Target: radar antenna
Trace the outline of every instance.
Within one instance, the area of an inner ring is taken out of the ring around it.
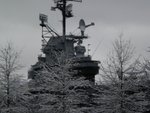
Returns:
[[[92,22],[91,24],[86,25],[84,20],[82,18],[79,22],[79,28],[81,31],[81,35],[84,36],[85,29],[88,27],[96,25]]]
[[[44,14],[39,14],[39,20],[41,21],[40,25],[42,28],[42,39],[43,37],[42,42],[42,48],[44,48],[47,44],[47,40],[46,39],[51,37],[52,35],[52,37],[56,36],[59,37],[58,33],[48,25],[48,16]]]

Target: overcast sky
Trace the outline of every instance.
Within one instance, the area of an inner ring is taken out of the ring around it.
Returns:
[[[99,47],[93,57],[93,58],[98,60],[103,61],[111,49],[113,40],[117,38],[122,31],[125,39],[130,39],[136,48],[137,54],[141,54],[146,57],[148,54],[146,51],[150,45],[150,0],[82,0],[82,3],[73,3],[73,8],[74,18],[68,19],[67,22],[68,27],[67,32],[71,32],[75,31],[76,34],[80,32],[75,30],[78,26],[79,21],[82,17],[87,24],[94,22],[96,26],[89,27],[85,33],[89,35],[89,39],[85,41],[86,47],[88,43],[91,44],[91,53],[92,55],[97,45],[101,42]],[[24,68],[24,74],[27,75],[27,71],[30,67],[32,65],[37,61],[37,57],[40,53],[41,45],[41,29],[39,25],[39,13],[46,13],[49,17],[49,24],[55,28],[61,34],[61,14],[58,10],[54,12],[50,11],[51,6],[53,6],[53,0],[0,0],[0,45],[4,45],[9,41],[13,42],[16,48],[23,50],[22,55],[22,64],[24,64],[26,68]]]

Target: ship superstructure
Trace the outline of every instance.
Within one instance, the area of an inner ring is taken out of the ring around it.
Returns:
[[[84,34],[86,28],[90,26],[94,25],[94,23],[92,23],[88,25],[87,26],[82,18],[79,22],[79,29],[81,32],[81,34],[79,35],[72,35],[74,34],[68,35],[66,33],[66,19],[69,18],[73,17],[72,10],[72,4],[69,3],[72,2],[82,2],[82,0],[54,0],[55,6],[51,8],[54,11],[58,9],[59,10],[62,12],[62,35],[59,34],[53,29],[48,25],[48,19],[47,15],[43,14],[40,14],[39,18],[41,22],[40,25],[42,28],[42,52],[46,55],[43,57],[44,56],[39,56],[38,58],[38,62],[34,65],[32,65],[31,69],[29,72],[28,78],[33,80],[36,75],[35,72],[40,70],[43,67],[39,64],[42,62],[47,63],[51,65],[54,65],[55,63],[55,54],[61,52],[62,52],[65,54],[65,58],[74,61],[72,62],[78,65],[74,65],[72,68],[78,72],[77,75],[86,77],[86,79],[87,79],[94,82],[95,76],[99,71],[99,65],[98,67],[99,61],[92,60],[90,55],[85,55],[86,50],[85,46],[82,45],[83,40],[88,38],[89,37]]]

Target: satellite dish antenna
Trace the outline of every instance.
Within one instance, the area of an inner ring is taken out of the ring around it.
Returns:
[[[72,13],[72,9],[73,5],[72,4],[68,4],[66,7],[66,17],[73,17]]]
[[[79,28],[81,31],[81,35],[84,36],[85,29],[88,27],[93,26],[95,25],[93,21],[91,24],[86,25],[84,20],[82,18],[79,22]]]
[[[84,36],[84,32],[86,27],[85,22],[82,18],[79,22],[79,28],[81,31],[81,35]]]
[[[72,6],[72,4],[68,4],[66,7],[67,11],[72,11],[73,4]]]

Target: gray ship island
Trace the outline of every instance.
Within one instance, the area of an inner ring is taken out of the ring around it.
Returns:
[[[78,64],[73,67],[73,68],[78,71],[78,74],[84,76],[89,80],[94,82],[95,78],[95,75],[98,74],[99,70],[99,66],[97,65],[101,62],[93,60],[92,59],[90,55],[85,56],[86,49],[84,45],[82,45],[82,43],[84,39],[88,39],[88,36],[85,36],[84,33],[85,29],[90,26],[94,25],[94,23],[88,24],[90,25],[85,25],[85,23],[83,19],[82,18],[79,22],[79,28],[81,32],[81,35],[72,35],[74,34],[68,35],[66,33],[66,19],[69,18],[73,17],[72,12],[72,4],[68,4],[67,6],[67,2],[73,1],[76,2],[82,2],[82,0],[54,0],[54,2],[56,6],[51,8],[53,10],[59,9],[62,13],[63,20],[62,23],[62,33],[63,31],[62,35],[60,35],[48,25],[48,19],[47,15],[43,14],[40,14],[39,18],[41,22],[40,26],[42,27],[42,52],[45,54],[43,58],[43,56],[38,56],[38,62],[34,65],[32,65],[31,69],[29,72],[28,78],[30,79],[34,79],[35,74],[33,73],[41,69],[41,67],[40,63],[42,62],[47,63],[51,65],[53,65],[55,61],[54,59],[55,59],[54,53],[60,52],[60,51],[64,53],[67,59],[71,59]]]

